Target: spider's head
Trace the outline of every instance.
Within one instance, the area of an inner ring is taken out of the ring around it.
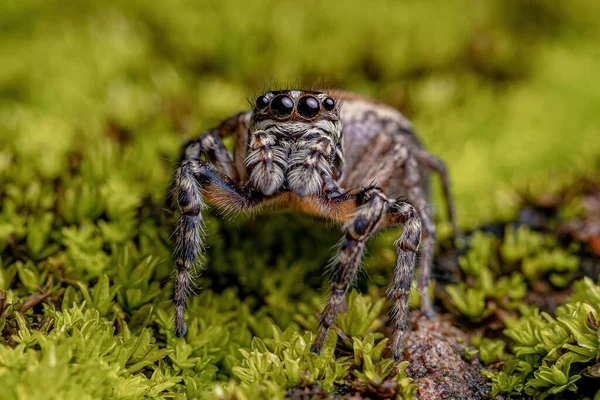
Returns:
[[[339,118],[339,105],[337,100],[331,97],[327,93],[304,90],[280,90],[266,92],[258,97],[253,105],[252,119],[254,127],[258,129],[271,130],[276,134],[294,138],[301,137],[316,126],[320,127],[325,131],[337,137],[340,129]]]
[[[321,193],[323,183],[322,174],[331,175],[331,169],[335,162],[335,157],[340,154],[341,130],[338,101],[332,98],[326,93],[301,90],[269,91],[258,97],[253,107],[249,141],[250,151],[245,161],[246,166],[250,172],[250,184],[265,195],[270,195],[285,186],[301,197]]]

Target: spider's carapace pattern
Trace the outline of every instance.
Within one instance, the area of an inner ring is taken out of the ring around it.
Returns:
[[[433,313],[428,291],[435,239],[435,227],[428,204],[429,192],[429,176],[432,171],[440,174],[446,200],[449,218],[456,234],[452,199],[445,164],[423,148],[415,135],[411,124],[400,112],[384,104],[351,93],[335,91],[282,90],[266,92],[257,98],[251,111],[243,112],[226,119],[217,127],[186,143],[182,157],[175,170],[172,186],[172,194],[180,213],[175,235],[174,254],[176,265],[174,290],[175,318],[175,332],[178,337],[185,335],[184,309],[192,282],[192,272],[203,246],[202,211],[207,200],[227,212],[252,212],[267,208],[288,208],[322,216],[343,224],[343,238],[334,261],[328,300],[321,316],[321,330],[312,348],[314,352],[319,353],[360,264],[366,242],[376,230],[393,225],[403,225],[402,234],[396,242],[397,260],[388,296],[394,303],[391,313],[392,332],[389,345],[397,360],[400,356],[402,342],[407,330],[408,300],[418,248],[421,243],[421,251],[418,287],[421,293],[421,311],[430,317]],[[223,145],[222,137],[234,136],[235,149],[232,155]]]

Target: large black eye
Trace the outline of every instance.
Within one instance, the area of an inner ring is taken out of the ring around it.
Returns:
[[[271,105],[271,110],[275,116],[281,118],[289,116],[292,113],[294,106],[292,99],[285,95],[278,95],[272,100]]]
[[[258,98],[256,101],[256,108],[258,109],[262,109],[268,106],[269,105],[269,101],[267,97],[263,95],[263,96],[258,97]]]
[[[328,111],[330,111],[334,109],[335,105],[335,103],[333,99],[328,97],[328,98],[325,99],[322,104],[323,104],[323,108]]]
[[[315,117],[319,113],[320,109],[319,103],[317,99],[311,96],[304,96],[298,101],[298,105],[297,107],[299,114],[303,117],[307,119],[311,119]]]

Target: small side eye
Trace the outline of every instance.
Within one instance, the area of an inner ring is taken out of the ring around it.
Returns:
[[[272,100],[271,105],[271,110],[276,117],[283,118],[289,116],[292,112],[294,107],[294,103],[292,99],[285,95],[278,95]]]
[[[335,103],[333,99],[329,97],[327,97],[322,103],[324,109],[328,111],[332,111],[334,109],[335,105]]]
[[[307,119],[311,119],[318,115],[320,110],[319,104],[318,100],[314,97],[310,96],[303,96],[298,102],[297,110],[299,114],[303,117]]]
[[[259,109],[263,109],[269,105],[269,101],[267,97],[263,95],[263,96],[258,97],[258,98],[256,101],[256,108]]]

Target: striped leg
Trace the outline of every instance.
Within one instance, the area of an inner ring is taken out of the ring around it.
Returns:
[[[414,273],[414,267],[421,236],[421,224],[418,213],[414,207],[409,203],[402,201],[396,201],[390,208],[391,223],[404,223],[403,231],[399,239],[395,243],[397,250],[397,260],[394,272],[394,282],[388,289],[387,293],[389,298],[395,300],[390,316],[393,332],[389,346],[396,360],[400,359],[400,352],[404,338],[408,330],[408,309],[410,289]]]
[[[417,160],[410,155],[404,164],[403,173],[403,182],[407,192],[409,201],[419,210],[424,236],[421,248],[421,255],[418,282],[418,287],[420,294],[420,309],[429,318],[433,317],[434,313],[429,295],[429,286],[430,282],[436,231],[435,225],[427,208],[427,199],[423,190],[420,185],[420,181],[421,177]]]
[[[248,132],[248,128],[250,116],[250,112],[243,112],[230,117],[224,121],[217,127],[210,130],[196,138],[190,140],[184,144],[181,157],[179,161],[181,163],[187,160],[196,159],[205,161],[211,164],[223,174],[235,181],[240,183],[244,183],[247,177],[245,167],[243,161],[247,150]],[[176,190],[175,185],[177,181],[173,180],[167,193],[166,202],[169,208],[175,208],[177,200],[174,194]],[[234,156],[226,149],[222,141],[223,137],[231,136],[236,135],[236,152]]]
[[[184,311],[187,297],[190,293],[193,278],[192,272],[197,263],[202,247],[202,224],[203,220],[201,211],[204,207],[204,197],[225,210],[248,211],[260,202],[260,195],[248,188],[238,190],[230,179],[221,176],[212,169],[210,165],[197,159],[186,159],[180,163],[175,172],[173,180],[174,196],[181,214],[179,218],[175,234],[174,258],[176,263],[175,280],[173,300],[175,307],[175,334],[180,337],[185,335],[187,329],[184,318]]]
[[[248,145],[248,131],[250,116],[250,112],[243,112],[230,117],[224,121],[217,127],[212,129],[198,137],[189,141],[184,145],[183,150],[182,160],[197,158],[202,159],[214,165],[227,176],[236,181],[240,181],[245,172],[245,168],[243,162]],[[226,137],[236,135],[236,153],[234,157],[223,145],[222,138]],[[240,154],[236,154],[239,150]]]
[[[394,333],[391,344],[395,356],[399,357],[399,351],[404,332],[404,325],[408,312],[408,299],[416,254],[421,232],[418,214],[409,203],[390,200],[378,188],[369,188],[355,195],[342,195],[339,202],[331,207],[339,209],[351,209],[341,203],[354,202],[358,206],[354,218],[344,226],[346,233],[341,245],[334,263],[334,270],[331,280],[331,292],[321,319],[321,330],[312,348],[313,352],[320,353],[329,331],[335,320],[336,315],[361,261],[366,241],[382,224],[397,223],[404,223],[405,227],[402,236],[396,243],[398,254],[396,269],[394,276],[394,284],[387,293],[396,300],[393,310],[392,317],[394,328]]]
[[[447,216],[452,227],[455,243],[460,235],[456,221],[454,200],[450,188],[450,178],[445,163],[437,157],[432,154],[425,151],[415,153],[416,158],[421,165],[428,167],[440,175],[443,191],[446,202],[447,212]]]

